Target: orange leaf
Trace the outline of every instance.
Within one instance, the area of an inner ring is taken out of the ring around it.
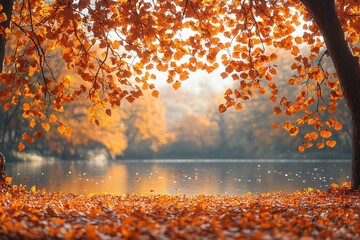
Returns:
[[[157,70],[164,72],[168,70],[168,66],[167,65],[157,64],[156,66]]]
[[[21,151],[23,151],[25,149],[25,145],[21,142],[19,142],[18,146],[18,150]]]
[[[9,110],[10,108],[10,103],[5,103],[3,107],[5,112]]]
[[[312,140],[311,136],[308,132],[307,135],[306,133],[304,137],[305,139],[305,140],[309,142],[310,141]]]
[[[86,89],[87,88],[83,85],[80,86],[81,91],[85,93]]]
[[[233,93],[232,89],[227,89],[224,94],[225,95],[231,95]]]
[[[299,130],[300,129],[296,126],[294,126],[290,128],[289,133],[290,131],[290,136],[296,136],[298,134]]]
[[[274,96],[272,96],[268,99],[272,102],[275,102],[277,98],[277,97],[273,95]]]
[[[241,103],[237,103],[235,106],[236,111],[237,110],[241,110],[243,107]]]
[[[186,80],[188,78],[188,74],[190,74],[186,71],[183,71],[180,75],[180,80]]]
[[[152,96],[157,98],[159,94],[160,93],[156,90],[155,90],[153,91],[152,92]]]
[[[224,72],[223,72],[220,74],[223,80],[224,79],[228,76],[228,73]]]
[[[277,72],[275,68],[270,68],[269,71],[272,75],[275,75]]]
[[[12,104],[16,105],[18,102],[18,98],[14,96],[13,96],[11,101],[12,103]]]
[[[72,81],[71,76],[67,75],[66,76],[65,75],[61,81],[65,86],[69,85]]]
[[[295,41],[297,44],[301,44],[303,42],[301,37],[297,36],[296,38],[295,36]]]
[[[41,127],[46,131],[49,132],[50,128],[50,125],[47,123],[41,123]]]
[[[277,55],[274,53],[273,52],[270,56],[270,59],[271,61],[275,61],[277,59]]]
[[[266,88],[259,88],[258,92],[261,94],[265,94],[266,90]]]
[[[34,128],[34,127],[36,124],[35,120],[33,119],[32,118],[29,124],[30,127],[33,128]]]
[[[291,53],[291,54],[295,55],[295,56],[299,54],[300,51],[298,47],[297,46],[293,46]]]
[[[324,130],[320,130],[320,136],[324,138],[328,138],[331,137],[332,134],[330,130],[326,129]]]
[[[0,15],[0,23],[6,21],[7,20],[7,16],[6,13],[2,12]]]
[[[29,105],[31,104],[25,103],[23,105],[23,110],[25,111],[30,110],[31,106]]]
[[[334,140],[327,140],[326,143],[327,146],[333,148],[331,147],[335,147],[336,143],[336,141]]]
[[[53,114],[52,113],[49,117],[49,122],[52,123],[56,122],[57,120],[56,116]]]
[[[240,74],[240,77],[243,79],[247,79],[248,75],[247,73],[243,72]]]
[[[278,115],[278,114],[282,113],[282,110],[278,107],[274,107],[274,115]]]
[[[220,113],[222,113],[226,111],[228,109],[222,104],[220,105],[219,105],[218,109]]]
[[[298,147],[298,151],[301,153],[305,151],[305,147],[301,145],[301,146]]]
[[[342,185],[342,187],[350,187],[351,186],[351,182],[343,182]]]
[[[249,75],[251,79],[255,79],[257,76],[257,74],[255,70],[253,69],[252,68],[249,72]]]
[[[11,185],[12,181],[12,177],[7,177],[6,176],[5,181],[7,185]]]
[[[94,116],[96,112],[96,111],[94,107],[90,107],[88,110],[89,116]]]
[[[312,132],[310,133],[312,140],[316,140],[318,138],[318,134],[316,132]]]
[[[127,96],[126,99],[128,102],[132,103],[135,99],[135,98],[131,96]]]
[[[181,86],[181,82],[177,81],[172,85],[175,90],[179,89]]]
[[[57,131],[62,134],[64,134],[64,133],[66,129],[67,128],[63,125],[61,125],[57,127]]]
[[[341,123],[339,122],[337,122],[334,127],[335,130],[338,131],[342,129],[343,127]]]
[[[36,131],[35,133],[34,131],[34,136],[39,139],[40,139],[42,135],[42,131]]]
[[[318,142],[317,145],[318,149],[320,149],[324,148],[324,143],[322,142]]]
[[[112,114],[110,109],[107,109],[105,112],[107,115],[111,117]]]
[[[28,135],[26,139],[29,145],[30,144],[34,143],[34,138]]]
[[[38,71],[38,68],[36,66],[34,67],[30,65],[29,68],[28,73],[29,77],[31,77],[35,74],[34,73]]]
[[[68,126],[67,128],[66,126],[65,135],[69,137],[72,135],[72,128]]]

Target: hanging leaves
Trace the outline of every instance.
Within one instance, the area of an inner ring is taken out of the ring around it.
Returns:
[[[312,22],[309,14],[299,2],[290,1],[266,1],[254,3],[250,1],[210,1],[184,2],[175,1],[171,3],[164,1],[142,3],[110,0],[93,2],[85,1],[56,1],[14,2],[11,29],[5,29],[8,39],[8,52],[4,62],[4,72],[1,77],[3,85],[0,101],[5,111],[11,111],[12,107],[20,102],[24,118],[31,118],[29,126],[36,131],[36,122],[47,132],[51,130],[49,124],[57,124],[67,105],[86,98],[90,103],[89,115],[93,120],[102,112],[111,117],[111,110],[125,102],[133,103],[143,96],[143,91],[151,91],[152,96],[158,97],[159,93],[151,81],[156,81],[160,76],[175,89],[181,88],[181,82],[190,78],[190,72],[203,71],[217,74],[215,70],[220,69],[219,78],[232,78],[235,82],[231,94],[224,94],[227,103],[219,106],[219,112],[225,112],[228,108],[243,109],[243,104],[259,94],[267,96],[274,105],[274,115],[297,116],[295,127],[290,131],[290,135],[296,135],[303,126],[310,126],[324,138],[328,139],[332,136],[323,127],[331,117],[326,116],[337,111],[337,107],[344,97],[336,74],[328,65],[329,56],[320,37],[321,33]],[[337,9],[352,52],[359,56],[358,42],[360,38],[358,28],[358,5],[356,1],[350,1],[345,4],[338,3]],[[297,96],[291,96],[278,87],[280,81],[297,88]],[[285,56],[281,50],[292,56],[281,64],[292,70],[292,76],[283,76],[282,66],[278,66]],[[330,132],[343,129],[341,123],[335,121],[326,126]],[[3,11],[0,15],[0,22],[8,20]],[[56,68],[63,63],[67,70]],[[97,126],[101,121],[92,120]],[[66,129],[59,128],[60,132],[65,133]],[[55,65],[50,62],[56,57]]]

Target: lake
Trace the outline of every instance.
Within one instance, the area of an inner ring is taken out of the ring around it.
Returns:
[[[191,195],[200,194],[217,194],[240,195],[249,193],[278,192],[290,193],[309,187],[322,190],[329,188],[331,183],[341,184],[342,182],[351,180],[351,160],[345,160],[221,160],[130,160],[126,161],[103,161],[99,162],[89,161],[63,161],[7,163],[7,174],[13,178],[13,184],[24,184],[29,190],[34,184],[38,189],[44,188],[49,192],[60,191],[65,193],[72,192],[85,194],[94,193],[103,193],[120,194],[133,193],[156,194],[187,194]]]

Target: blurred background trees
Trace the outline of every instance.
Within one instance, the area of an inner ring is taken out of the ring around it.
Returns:
[[[99,124],[89,122],[89,103],[85,101],[78,101],[74,104],[64,105],[65,110],[59,122],[65,122],[72,128],[71,137],[60,133],[66,129],[59,128],[51,133],[45,135],[27,147],[25,151],[47,156],[52,156],[62,159],[88,159],[100,155],[104,158],[120,159],[173,158],[319,158],[349,158],[351,151],[351,141],[350,116],[345,105],[338,106],[337,119],[343,123],[343,129],[333,134],[332,138],[337,139],[337,148],[329,148],[325,151],[313,148],[301,154],[298,150],[298,146],[305,140],[299,137],[289,137],[288,133],[282,129],[282,125],[277,123],[285,121],[286,116],[274,116],[273,108],[268,106],[268,98],[266,94],[255,97],[245,105],[241,111],[230,109],[224,113],[218,113],[218,103],[223,96],[222,89],[217,90],[202,88],[197,92],[187,89],[174,93],[172,89],[164,87],[158,99],[151,96],[145,96],[130,104],[126,104],[119,109],[111,110],[111,116],[105,114],[98,116]],[[28,120],[22,117],[22,107],[15,107],[8,111],[0,110],[0,120],[1,142],[1,148],[16,151],[18,141],[23,138],[22,133],[26,131],[37,131],[28,127]],[[286,94],[291,94],[291,88],[287,87]],[[22,106],[23,99],[19,99],[18,106]],[[301,129],[305,134],[309,129]],[[268,131],[275,126],[277,128]]]
[[[211,79],[206,79],[196,79],[179,91],[165,85],[157,87],[161,93],[158,98],[148,95],[142,97],[131,103],[124,102],[119,109],[111,109],[104,112],[100,111],[85,99],[79,99],[72,103],[63,105],[65,111],[50,121],[58,122],[57,130],[43,135],[39,130],[40,123],[32,129],[31,118],[24,118],[24,104],[27,100],[20,95],[13,98],[11,103],[15,106],[8,109],[0,107],[0,148],[5,150],[6,156],[17,151],[19,141],[30,143],[25,151],[46,156],[51,156],[67,160],[97,158],[116,159],[143,158],[308,158],[350,158],[351,148],[351,142],[350,115],[344,102],[340,102],[336,113],[325,113],[324,119],[330,119],[332,114],[342,123],[342,131],[333,132],[332,139],[337,141],[337,148],[329,148],[325,151],[314,148],[308,149],[304,154],[299,154],[298,147],[306,140],[299,137],[289,137],[280,122],[297,122],[299,114],[291,116],[275,115],[273,108],[269,102],[272,94],[266,91],[254,97],[242,106],[243,110],[228,109],[225,113],[219,114],[218,105],[223,99],[224,85],[209,87]],[[278,68],[278,78],[279,99],[286,95],[288,99],[295,98],[298,91],[298,86],[289,86],[287,81],[295,71],[291,69],[291,56],[285,52],[276,54],[283,56],[277,60]],[[69,85],[79,87],[80,83],[75,76],[60,59],[60,53],[58,49],[49,60],[56,78],[67,79]],[[302,136],[311,130],[311,126],[300,129]],[[23,132],[29,133],[40,138],[35,140]],[[51,109],[47,112],[51,116]],[[275,126],[276,129],[268,131]]]

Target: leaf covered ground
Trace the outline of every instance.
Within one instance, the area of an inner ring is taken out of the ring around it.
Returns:
[[[347,183],[340,187],[334,184],[328,191],[317,191],[309,188],[302,191],[289,194],[280,193],[250,194],[239,196],[213,195],[209,196],[201,195],[194,196],[180,195],[146,195],[132,194],[115,196],[106,194],[92,195],[49,193],[44,190],[36,191],[33,187],[29,192],[22,186],[14,186],[0,189],[0,239],[139,239],[230,239],[234,238],[247,239],[360,239],[360,191],[350,191]]]

